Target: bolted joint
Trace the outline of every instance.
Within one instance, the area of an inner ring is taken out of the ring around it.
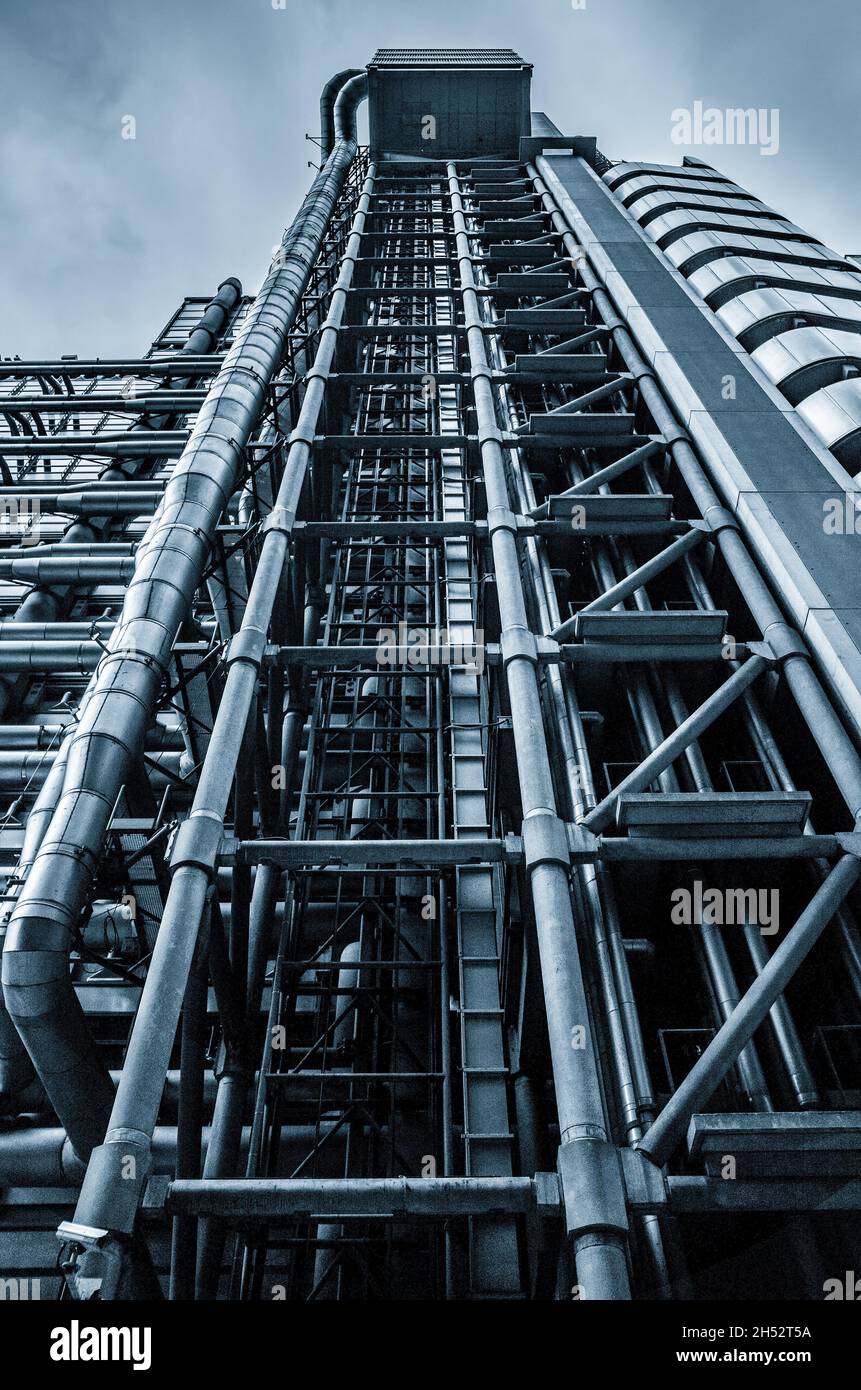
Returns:
[[[538,660],[538,648],[535,636],[528,628],[520,626],[510,626],[505,628],[501,634],[500,645],[503,667],[507,667],[512,660],[522,658],[527,660],[535,666]]]
[[[590,1231],[607,1230],[623,1234],[629,1229],[625,1190],[618,1153],[614,1145],[607,1140],[585,1137],[564,1142],[558,1150],[557,1167],[561,1184],[567,1232],[573,1238]]]
[[[112,1301],[117,1298],[119,1289],[124,1282],[125,1270],[131,1247],[130,1241],[106,1229],[89,1227],[77,1222],[62,1222],[58,1228],[57,1236],[63,1248],[59,1262],[73,1299],[77,1301]]]
[[[194,811],[178,826],[168,853],[168,863],[171,875],[181,867],[193,866],[204,870],[210,877],[214,876],[224,833],[223,820],[213,812]]]
[[[266,634],[260,629],[250,627],[241,629],[231,640],[224,653],[223,660],[224,665],[229,666],[235,662],[243,661],[258,669],[262,663],[264,653],[266,646]]]
[[[555,814],[548,812],[543,812],[526,818],[522,825],[522,839],[525,864],[528,870],[546,863],[560,864],[567,869],[570,863],[570,852],[568,835],[565,823]]]

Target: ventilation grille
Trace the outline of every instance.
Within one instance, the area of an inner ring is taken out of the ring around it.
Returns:
[[[382,48],[377,50],[369,66],[376,67],[420,67],[437,68],[444,67],[495,68],[528,66],[520,56],[510,49],[472,49],[442,48],[434,49]]]

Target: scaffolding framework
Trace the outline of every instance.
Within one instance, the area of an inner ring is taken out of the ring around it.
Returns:
[[[852,662],[835,675],[833,626],[810,635],[768,557],[756,508],[735,508],[713,456],[719,405],[686,417],[659,299],[633,296],[646,263],[661,292],[683,294],[716,360],[701,367],[720,391],[724,276],[699,283],[704,309],[647,243],[647,233],[690,275],[702,268],[696,229],[726,224],[741,195],[714,171],[614,164],[535,113],[509,158],[470,148],[443,159],[389,141],[384,87],[415,68],[441,103],[463,101],[461,79],[528,82],[528,65],[506,51],[386,51],[370,64],[373,147],[357,145],[355,108],[369,89],[364,70],[338,74],[322,100],[324,161],[255,298],[229,279],[211,299],[187,299],[141,359],[0,363],[3,547],[0,554],[0,782],[10,798],[0,829],[5,876],[0,1069],[0,1265],[53,1280],[75,1298],[296,1300],[818,1297],[827,1274],[850,1267],[861,1196],[861,950],[856,919],[861,786]],[[742,355],[767,340],[754,332],[733,358],[766,434],[787,421]],[[824,492],[854,497],[849,441],[812,455]],[[796,560],[814,568],[824,532]],[[512,138],[500,114],[486,139]]]

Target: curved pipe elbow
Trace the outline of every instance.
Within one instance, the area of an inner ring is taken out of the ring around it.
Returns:
[[[79,1160],[85,1161],[106,1132],[113,1101],[113,1085],[92,1038],[69,973],[67,938],[60,941],[56,923],[50,915],[40,919],[31,916],[11,923],[2,960],[3,995],[8,1016],[31,1055],[38,1060],[39,1078]]]
[[[25,1107],[24,1095],[35,1080],[35,1071],[15,1026],[4,1007],[0,1007],[0,1115],[17,1114]]]
[[[357,142],[357,119],[358,105],[368,96],[368,80],[367,73],[361,71],[342,86],[335,101],[334,112],[334,133],[336,141]]]
[[[362,75],[362,70],[350,68],[334,74],[327,82],[322,91],[320,101],[320,117],[321,147],[324,162],[331,153],[336,139],[334,115],[336,99],[343,86],[352,78]]]

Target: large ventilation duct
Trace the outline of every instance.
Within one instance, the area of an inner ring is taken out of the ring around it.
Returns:
[[[320,124],[322,157],[325,162],[331,153],[336,140],[334,115],[336,99],[344,86],[351,78],[363,75],[361,69],[349,68],[336,73],[324,86],[320,100]]]

